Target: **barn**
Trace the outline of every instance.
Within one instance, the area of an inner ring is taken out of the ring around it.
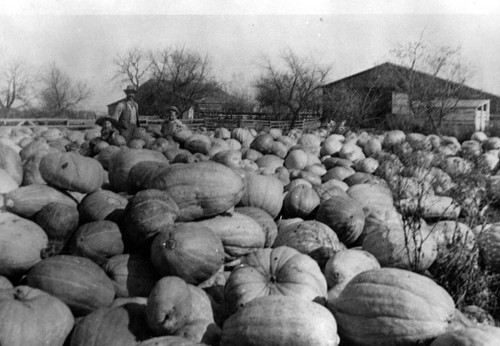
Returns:
[[[351,90],[355,90],[368,98],[369,95],[375,104],[371,109],[370,118],[376,121],[383,121],[388,117],[394,117],[411,114],[408,104],[408,96],[401,91],[404,81],[395,79],[394,76],[401,76],[408,72],[409,68],[387,62],[322,86],[324,94],[332,93],[342,88]],[[460,98],[449,101],[453,106],[443,119],[443,123],[449,126],[472,128],[477,131],[486,129],[489,124],[491,118],[500,118],[500,96],[489,93],[463,85],[460,85]],[[432,77],[434,83],[441,83],[443,86],[450,83],[455,84],[440,78],[421,72],[416,71],[416,77],[424,81]],[[435,107],[443,106],[436,100]]]

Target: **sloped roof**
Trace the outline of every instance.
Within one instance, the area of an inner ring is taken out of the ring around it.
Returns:
[[[364,70],[352,75],[348,76],[327,84],[323,85],[324,89],[334,85],[346,82],[350,80],[354,80],[358,78],[371,76],[377,85],[377,86],[390,87],[394,87],[389,83],[389,79],[384,78],[391,70],[400,73],[411,71],[408,67],[395,64],[391,62],[386,62],[365,70]],[[500,100],[500,96],[477,89],[463,85],[464,92],[482,96],[482,98],[494,98]],[[415,71],[423,78],[431,78],[436,79],[443,83],[448,83],[457,84],[459,83],[452,82],[439,77],[433,76],[427,73],[420,71]]]

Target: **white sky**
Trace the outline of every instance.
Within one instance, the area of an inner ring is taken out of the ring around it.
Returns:
[[[174,1],[146,0],[139,1],[115,0],[3,0],[0,5],[0,60],[21,58],[32,65],[43,66],[53,62],[73,78],[87,82],[94,94],[84,108],[100,111],[106,111],[106,104],[122,97],[121,87],[111,82],[114,70],[112,61],[116,54],[133,47],[151,49],[183,45],[187,48],[210,55],[215,70],[223,81],[238,73],[243,85],[249,85],[260,72],[258,65],[261,57],[265,55],[275,58],[287,47],[302,56],[312,56],[319,61],[333,66],[332,81],[371,67],[388,59],[390,50],[398,44],[417,40],[424,29],[424,40],[430,44],[461,46],[464,57],[474,65],[477,73],[469,85],[500,95],[500,1],[446,0],[270,0],[178,0]]]

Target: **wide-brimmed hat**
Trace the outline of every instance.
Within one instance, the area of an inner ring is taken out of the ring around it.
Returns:
[[[123,91],[126,93],[133,92],[133,93],[137,93],[137,88],[133,85],[128,85]]]
[[[97,119],[96,120],[95,124],[100,126],[104,126],[103,125],[105,121],[109,121],[112,125],[113,127],[117,128],[118,126],[118,122],[115,118],[107,116],[104,116]]]
[[[167,111],[174,111],[178,113],[179,114],[180,112],[178,108],[174,106],[171,106],[167,108]]]

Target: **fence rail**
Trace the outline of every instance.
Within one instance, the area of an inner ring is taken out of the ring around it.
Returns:
[[[231,130],[237,127],[246,127],[258,130],[277,128],[284,130],[290,129],[291,121],[269,120],[262,120],[248,119],[232,117],[227,119],[219,118],[180,119],[182,122],[188,126],[191,130],[195,130],[204,127],[209,130],[214,130],[221,127],[227,128]],[[4,118],[0,120],[0,126],[17,127],[27,127],[32,128],[40,126],[66,128],[74,130],[81,130],[95,127],[95,119],[80,119],[58,118]],[[303,119],[295,122],[295,127],[303,130],[314,129],[320,127],[320,123],[319,119]],[[160,117],[148,116],[139,116],[140,125],[160,128],[164,120]]]

